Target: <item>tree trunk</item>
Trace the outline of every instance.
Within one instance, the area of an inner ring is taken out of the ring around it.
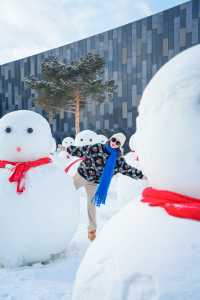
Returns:
[[[80,96],[78,92],[77,95],[75,97],[75,129],[77,135],[80,131]]]

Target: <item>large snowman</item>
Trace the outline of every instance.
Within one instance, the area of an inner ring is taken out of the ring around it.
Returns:
[[[52,136],[49,124],[41,115],[31,111],[22,110],[9,113],[0,119],[0,266],[18,266],[35,262],[48,260],[54,255],[60,253],[65,250],[73,236],[77,227],[79,220],[79,201],[71,179],[55,165],[49,155],[55,143]]]
[[[78,272],[73,296],[73,300],[189,300],[199,300],[200,286],[200,241],[199,237],[200,225],[200,186],[199,182],[200,174],[200,141],[199,137],[200,119],[200,51],[200,44],[178,55],[161,68],[151,81],[144,92],[139,109],[139,116],[137,122],[136,146],[142,169],[147,176],[152,187],[145,189],[139,198],[134,200],[118,214],[111,219],[88,250]]]

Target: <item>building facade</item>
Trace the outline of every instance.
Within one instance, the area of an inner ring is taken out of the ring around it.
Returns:
[[[41,110],[33,105],[35,96],[34,91],[26,87],[24,83],[24,77],[41,75],[41,62],[48,56],[57,56],[66,63],[78,59],[88,53],[96,53],[105,58],[105,80],[114,79],[118,87],[117,92],[112,99],[107,99],[100,105],[94,103],[87,106],[81,114],[81,129],[89,129],[105,133],[110,134],[116,131],[124,131],[129,137],[135,130],[135,121],[137,114],[137,107],[139,103],[144,89],[150,80],[160,67],[177,54],[186,49],[200,42],[200,0],[193,0],[156,14],[103,33],[36,55],[29,57],[0,66],[0,114],[1,116],[10,111],[21,109]],[[61,139],[65,136],[74,135],[74,116],[70,113],[63,112],[63,114],[57,116],[52,125],[54,134],[57,139]]]

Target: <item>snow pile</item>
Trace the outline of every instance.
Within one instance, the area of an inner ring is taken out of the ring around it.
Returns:
[[[161,207],[151,207],[141,202],[139,197],[123,209],[106,224],[96,240],[88,250],[82,262],[77,275],[73,296],[73,300],[162,300],[198,300],[200,287],[199,278],[200,250],[200,242],[197,234],[200,229],[200,222],[169,216]],[[199,150],[200,144],[198,133],[200,126],[200,62],[197,58],[200,54],[200,46],[198,45],[180,54],[164,66],[155,76],[149,84],[143,95],[139,110],[139,116],[137,121],[136,150],[139,156],[140,163],[151,184],[155,188],[166,189],[190,196],[200,197],[200,188],[199,184],[200,168]]]
[[[8,163],[5,168],[1,166],[0,171],[0,238],[1,242],[0,253],[0,266],[17,266],[40,261],[46,261],[56,254],[65,250],[73,236],[79,222],[79,201],[78,196],[73,186],[72,179],[66,175],[52,162],[35,167],[31,167],[28,171],[24,173],[23,183],[25,190],[21,193],[16,192],[17,182],[9,182],[9,178],[14,171],[12,166]],[[44,157],[48,157],[54,144],[49,124],[44,118],[35,112],[27,111],[18,111],[7,114],[0,120],[0,160],[4,160],[12,162],[27,162],[40,159]]]

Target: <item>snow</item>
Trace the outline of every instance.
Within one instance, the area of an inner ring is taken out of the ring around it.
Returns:
[[[119,211],[104,227],[98,237],[87,251],[82,261],[76,277],[72,300],[175,300],[199,300],[200,280],[199,282],[200,244],[198,234],[200,227],[199,222],[169,216],[162,208],[149,206],[141,202],[141,195]],[[200,170],[199,148],[200,142],[198,135],[200,124],[199,114],[200,110],[199,102],[200,90],[200,63],[197,58],[200,54],[200,44],[178,55],[168,63],[156,74],[147,87],[143,95],[139,109],[139,115],[137,121],[137,131],[135,137],[135,149],[139,157],[139,163],[144,173],[153,187],[159,189],[164,189],[195,197],[200,198],[200,188],[199,184]]]
[[[76,271],[86,248],[88,244],[87,240],[82,238],[82,236],[86,236],[86,230],[83,230],[82,225],[77,233],[68,250],[64,256],[51,261],[49,264],[44,265],[40,263],[29,266],[19,268],[7,269],[0,269],[0,299],[3,300],[49,300],[71,300],[72,287]]]
[[[59,169],[53,161],[48,164],[33,167],[25,173],[24,181],[25,191],[21,193],[16,192],[17,182],[9,182],[9,178],[13,171],[11,168],[0,168],[0,242],[0,265],[13,267],[38,262],[46,261],[65,250],[70,242],[76,230],[79,223],[79,202],[78,195],[73,185],[72,179]],[[18,162],[26,162],[41,158],[50,154],[54,141],[52,137],[48,122],[41,116],[35,112],[27,111],[18,111],[9,114],[0,119],[0,159]],[[31,133],[27,133],[27,128],[32,128]],[[5,131],[9,126],[12,130]],[[20,151],[16,150],[20,147]]]

